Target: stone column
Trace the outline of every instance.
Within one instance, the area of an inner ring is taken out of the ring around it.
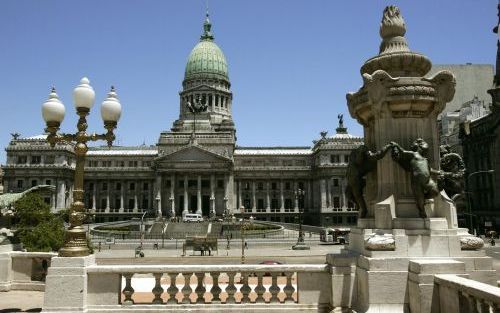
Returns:
[[[124,212],[124,201],[125,191],[125,187],[126,185],[124,180],[123,182],[121,182],[120,199],[120,205],[119,212],[122,213]]]
[[[346,198],[344,184],[344,178],[340,178],[339,181],[340,191],[342,198],[342,206],[347,209],[348,205]]]
[[[229,209],[229,205],[230,197],[229,190],[231,177],[227,174],[225,174],[224,179],[224,211],[230,210]]]
[[[52,213],[56,212],[56,194],[57,193],[53,192],[51,194],[51,211]],[[5,189],[5,185],[4,183],[5,193],[7,193],[8,192],[6,188]]]
[[[326,180],[325,178],[326,190],[326,199],[327,203],[326,206],[329,207],[333,207],[332,201],[332,197],[331,192],[332,194],[331,185],[331,178],[327,178]]]
[[[182,215],[185,216],[185,214],[188,214],[188,179],[187,175],[184,175],[184,198],[183,211]]]
[[[269,213],[270,213],[270,207],[271,203],[270,198],[270,183],[268,180],[266,183],[266,212]]]
[[[201,205],[202,207],[201,190],[201,175],[198,175],[197,178],[197,208],[196,213],[201,215],[202,214],[202,210]]]
[[[238,183],[238,209],[237,207],[238,213],[239,211],[242,206],[242,187],[241,180],[239,180]]]
[[[65,209],[65,184],[63,180],[58,180],[57,185],[57,210],[60,210]]]
[[[92,197],[92,211],[96,212],[96,208],[97,204],[96,205],[97,197],[97,182],[96,180],[93,184]]]
[[[215,175],[213,174],[211,174],[210,179],[210,211],[212,216],[214,216],[216,215],[215,204]]]
[[[171,217],[175,217],[176,216],[175,205],[175,174],[172,174],[170,179],[171,179],[170,189],[170,193],[171,211]]]
[[[280,182],[280,211],[283,212],[284,212],[284,182],[282,179]]]
[[[294,212],[299,212],[299,202],[298,197],[295,197],[294,200]],[[298,190],[298,185],[296,180],[295,180],[293,185],[294,187],[294,192]]]
[[[255,180],[253,181],[252,182],[252,211],[255,212],[256,210],[256,184]]]
[[[313,197],[312,193],[311,182],[312,181],[308,180],[304,183],[306,183],[306,189],[307,189],[305,197],[305,205],[304,209],[306,209],[306,205],[308,209],[312,207],[313,207],[312,200],[313,202]]]
[[[162,178],[161,173],[158,173],[156,177],[155,188],[154,186],[155,192],[155,200],[154,198],[155,203],[155,207],[157,211],[157,216],[161,217],[162,215]]]
[[[107,183],[106,202],[106,205],[105,212],[109,213],[110,211],[110,192],[111,186],[109,181],[105,182]]]
[[[325,179],[320,179],[319,184],[320,182],[320,192],[321,206],[320,204],[321,210],[327,209],[325,208],[327,207],[326,200],[326,183]]]
[[[133,212],[138,212],[138,191],[139,185],[140,184],[136,183],[134,194],[134,207]]]

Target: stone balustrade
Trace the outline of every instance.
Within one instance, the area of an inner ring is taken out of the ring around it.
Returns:
[[[459,313],[463,312],[478,313],[500,312],[500,288],[455,275],[442,274],[444,275],[434,275],[434,292],[432,304],[432,313]]]
[[[50,266],[52,257],[57,256],[57,253],[43,252],[24,252],[12,251],[10,252],[0,253],[0,291],[19,290],[30,290],[43,291],[45,288],[45,275],[46,277],[48,267]]]
[[[270,304],[278,311],[282,305],[284,311],[316,312],[327,311],[330,305],[332,283],[328,265],[295,264],[295,265],[103,265],[93,265],[87,268],[87,307],[90,312],[104,310],[125,312],[138,309],[147,312],[157,309],[159,304],[174,310],[184,310],[188,307],[195,312],[209,305],[213,309],[219,305],[223,308],[235,306],[234,310],[252,310],[252,312],[265,312]]]

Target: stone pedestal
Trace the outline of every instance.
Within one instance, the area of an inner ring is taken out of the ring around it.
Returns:
[[[46,277],[46,283],[43,308],[41,312],[85,312],[87,301],[87,273],[86,268],[95,264],[95,255],[83,257],[53,257],[51,266],[48,270],[48,274]]]

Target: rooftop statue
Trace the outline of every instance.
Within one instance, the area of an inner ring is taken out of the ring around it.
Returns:
[[[347,183],[346,191],[345,191],[347,199],[355,203],[359,212],[359,216],[362,218],[366,217],[367,213],[367,206],[363,194],[363,190],[365,186],[365,182],[364,178],[367,174],[375,169],[377,165],[377,161],[383,158],[392,145],[388,144],[379,151],[375,152],[370,151],[366,145],[362,145],[350,153],[346,175]]]
[[[395,142],[391,142],[392,146],[392,157],[400,166],[411,174],[411,185],[420,217],[424,218],[428,217],[425,211],[425,200],[435,198],[439,193],[437,182],[433,180],[432,176],[443,177],[443,172],[431,169],[427,158],[429,146],[422,138],[418,138],[411,144],[411,150],[405,150]]]
[[[48,193],[52,193],[55,191],[55,187],[51,185],[39,185],[30,188],[22,192],[16,193],[7,193],[0,196],[0,211],[2,215],[6,213],[8,209],[10,209],[14,203],[20,199],[24,196],[30,193],[37,192]]]

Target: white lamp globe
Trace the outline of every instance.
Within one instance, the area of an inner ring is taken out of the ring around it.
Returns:
[[[73,93],[73,97],[74,103],[76,108],[85,108],[89,110],[91,109],[94,103],[95,99],[95,93],[93,89],[90,85],[87,77],[83,77],[80,82],[80,84],[74,89]]]
[[[49,96],[48,100],[42,104],[42,115],[46,123],[54,122],[61,123],[64,118],[65,114],[65,107],[61,101],[60,101],[58,96],[54,87],[53,87]]]
[[[121,105],[117,97],[117,95],[113,86],[112,86],[110,91],[107,96],[107,97],[103,102],[101,106],[101,115],[104,122],[116,122],[120,119],[121,113]]]

